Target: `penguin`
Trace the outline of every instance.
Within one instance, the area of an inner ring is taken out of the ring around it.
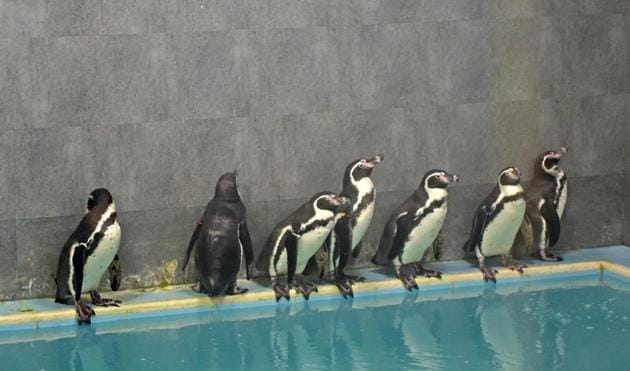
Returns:
[[[121,236],[121,229],[117,219],[117,211],[111,194],[107,189],[100,188],[91,192],[88,199],[86,213],[63,247],[60,253],[55,281],[57,285],[55,302],[75,306],[79,324],[91,322],[91,316],[96,315],[93,309],[81,300],[81,293],[90,293],[92,304],[99,306],[117,306],[122,302],[117,300],[101,298],[97,290],[101,277],[110,266],[118,252]]]
[[[304,281],[302,273],[311,257],[318,251],[332,230],[334,218],[337,209],[342,205],[350,203],[349,199],[340,197],[331,192],[325,191],[316,194],[308,201],[283,220],[274,228],[258,258],[256,264],[257,269],[269,274],[277,302],[282,298],[290,299],[288,286],[283,286],[279,283],[278,276],[287,274],[287,285],[292,284],[294,276],[297,283],[296,289],[307,301],[312,291],[317,292],[317,287]]]
[[[185,269],[193,249],[195,253],[195,269],[200,282],[199,291],[211,297],[224,293],[228,295],[243,294],[249,290],[237,287],[237,277],[243,258],[245,259],[246,277],[249,281],[254,258],[252,243],[246,219],[246,209],[240,197],[238,190],[237,178],[238,172],[236,171],[223,174],[216,184],[214,197],[207,205],[202,218],[195,229],[187,249],[183,270]]]
[[[411,265],[417,274],[427,277],[441,278],[441,272],[424,269],[420,262],[426,250],[432,245],[443,225],[447,212],[447,202],[448,196],[447,187],[450,183],[459,181],[459,177],[454,174],[449,174],[443,170],[436,169],[426,172],[416,191],[401,205],[394,212],[386,224],[377,250],[372,260],[373,264],[385,266],[394,265],[397,276],[402,282],[407,290],[418,289],[418,286],[413,275],[403,273],[404,268]]]
[[[534,165],[534,178],[525,193],[527,203],[526,214],[526,220],[530,225],[533,236],[532,243],[540,260],[545,261],[563,261],[562,257],[556,256],[546,251],[558,242],[560,231],[560,220],[564,212],[567,200],[567,178],[563,169],[558,166],[561,158],[568,150],[563,147],[558,151],[546,151],[538,156]]]
[[[509,167],[502,170],[498,177],[498,183],[490,194],[478,208],[473,220],[471,234],[464,247],[465,252],[470,256],[474,255],[478,260],[480,269],[483,275],[484,280],[496,282],[496,270],[487,268],[485,264],[485,257],[490,256],[501,255],[503,265],[512,270],[516,270],[521,273],[526,266],[521,264],[516,264],[511,258],[511,248],[524,217],[526,208],[526,202],[524,192],[520,182],[521,173],[517,167]]]
[[[350,199],[352,206],[352,215],[351,219],[352,233],[352,256],[356,258],[360,254],[361,242],[373,218],[375,203],[375,187],[370,177],[375,166],[381,163],[385,156],[381,154],[378,154],[369,159],[361,159],[354,161],[347,166],[344,174],[343,183],[343,188],[339,196],[345,197]]]
[[[320,266],[320,279],[324,281],[329,278],[336,285],[344,299],[350,297],[354,297],[352,286],[354,282],[350,277],[345,274],[343,270],[346,266],[350,257],[352,249],[352,205],[348,198],[348,203],[340,205],[335,214],[333,222],[333,227],[322,248],[324,259]]]

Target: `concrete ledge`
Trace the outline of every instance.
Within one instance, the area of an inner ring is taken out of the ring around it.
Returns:
[[[212,298],[193,292],[189,285],[161,288],[124,291],[104,295],[124,301],[121,307],[95,308],[97,314],[93,322],[109,321],[126,318],[130,316],[150,317],[166,311],[181,310],[197,310],[245,305],[249,307],[276,305],[273,291],[267,285],[257,281],[244,281],[239,284],[250,289],[247,294],[235,296],[225,296]],[[568,252],[564,256],[566,261],[559,263],[545,263],[535,260],[525,260],[529,267],[524,274],[501,268],[498,275],[498,285],[512,281],[524,282],[545,276],[592,271],[609,271],[623,277],[630,279],[630,248],[625,246],[613,246],[605,248],[597,248]],[[57,304],[51,299],[34,299],[0,303],[0,331],[7,330],[34,329],[53,326],[76,324],[74,307]],[[417,279],[421,292],[433,289],[450,289],[473,286],[494,285],[493,283],[484,283],[479,272],[473,264],[463,261],[452,261],[429,264],[426,265],[445,273],[441,280],[421,277]],[[354,286],[355,298],[390,292],[405,292],[399,280],[392,278],[393,272],[386,269],[372,269],[352,273],[364,275],[368,281]],[[319,293],[314,293],[311,300],[326,297],[344,301],[334,285],[319,285]],[[304,301],[293,289],[291,293],[292,301]],[[490,265],[499,266],[496,261],[489,259]]]

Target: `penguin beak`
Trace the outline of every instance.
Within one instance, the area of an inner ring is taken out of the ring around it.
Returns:
[[[339,199],[342,205],[349,205],[351,202],[350,198],[346,197],[340,197]]]
[[[372,168],[376,165],[382,162],[384,158],[384,155],[382,154],[378,154],[373,157],[367,160],[366,163],[367,167],[371,169]]]
[[[447,178],[449,183],[458,182],[460,181],[460,177],[458,175],[454,174],[449,174]]]

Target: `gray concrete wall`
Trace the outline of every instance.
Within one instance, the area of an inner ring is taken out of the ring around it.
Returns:
[[[340,190],[343,169],[350,160],[383,151],[387,160],[373,174],[378,188],[377,212],[360,265],[365,265],[377,242],[386,216],[414,189],[425,170],[437,167],[460,173],[464,181],[453,188],[445,234],[444,259],[459,259],[474,209],[491,188],[498,170],[508,165],[519,165],[529,179],[533,158],[542,150],[568,145],[572,150],[563,163],[570,176],[570,200],[560,244],[564,249],[613,244],[630,240],[629,209],[628,148],[630,80],[630,7],[625,0],[576,1],[572,0],[314,0],[310,1],[278,0],[112,0],[0,0],[0,299],[51,295],[58,251],[81,217],[86,197],[94,187],[108,187],[115,196],[123,229],[121,254],[126,287],[182,282],[185,276],[174,272],[174,259],[181,265],[187,241],[220,173],[238,168],[257,252],[274,223],[320,189]]]

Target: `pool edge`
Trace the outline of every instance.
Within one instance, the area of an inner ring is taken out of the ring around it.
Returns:
[[[126,304],[120,307],[97,308],[98,314],[97,320],[104,317],[124,317],[135,314],[147,314],[167,311],[238,305],[274,301],[275,297],[271,289],[239,296],[225,296],[212,298],[202,295],[193,296],[185,298]],[[505,268],[499,269],[500,282],[508,281],[528,281],[533,276],[544,276],[591,271],[610,272],[626,278],[630,278],[630,267],[606,260],[601,259],[591,261],[575,262],[552,265],[538,265],[528,268],[523,275]],[[68,307],[63,309],[0,315],[0,332],[23,329],[33,329],[67,325],[75,322],[75,313],[74,308]],[[420,286],[424,289],[447,287],[455,288],[472,284],[480,284],[480,275],[477,271],[446,274],[441,280],[431,279],[422,277],[417,279]],[[399,279],[386,279],[356,284],[355,293],[376,293],[402,289]],[[339,295],[337,288],[333,285],[320,285],[318,296]],[[171,291],[182,286],[174,286],[157,290],[166,292]],[[128,290],[127,294],[141,294],[142,290]],[[291,289],[291,297],[296,299],[297,293]]]

